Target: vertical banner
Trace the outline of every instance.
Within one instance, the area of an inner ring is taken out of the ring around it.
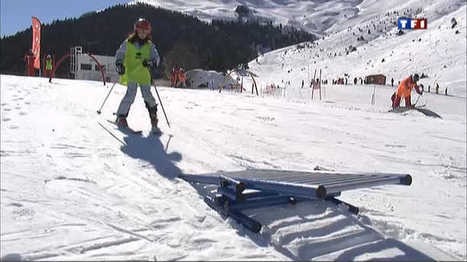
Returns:
[[[32,49],[34,57],[34,68],[39,69],[40,69],[40,52],[41,32],[41,24],[38,18],[34,17],[32,17],[32,28],[33,34],[32,45]]]

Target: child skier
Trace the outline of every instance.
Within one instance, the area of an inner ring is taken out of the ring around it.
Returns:
[[[152,80],[151,71],[159,65],[160,59],[158,52],[155,46],[152,42],[151,29],[151,25],[147,19],[139,18],[134,25],[134,32],[124,41],[116,52],[116,69],[120,76],[120,83],[127,86],[127,91],[120,104],[118,109],[116,122],[119,127],[128,127],[127,118],[130,108],[135,99],[138,84],[139,85],[146,107],[149,113],[152,128],[152,132],[157,134],[161,132],[157,125],[158,124],[157,111],[157,104],[150,90]]]
[[[405,101],[406,107],[412,107],[411,100],[411,93],[413,88],[415,88],[416,92],[422,96],[422,92],[417,84],[417,83],[419,79],[419,74],[415,74],[410,76],[405,79],[399,84],[398,88],[391,98],[392,102],[392,107],[395,108],[400,107],[400,104],[401,98],[405,98]]]
[[[53,66],[53,62],[52,58],[50,54],[49,53],[46,57],[45,62],[45,76],[50,78],[49,81],[50,83],[51,81]]]

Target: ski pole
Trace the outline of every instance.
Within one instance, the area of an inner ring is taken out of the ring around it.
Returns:
[[[96,111],[98,112],[96,113],[101,114],[101,111],[105,103],[112,91],[117,82],[114,82],[114,83],[111,88],[109,92],[103,102],[99,110]]]
[[[416,101],[413,106],[417,106],[416,105],[418,102],[421,96],[420,93]]]
[[[169,120],[168,119],[164,108],[160,97],[158,92],[156,86],[154,85],[155,90],[159,100],[164,114],[167,124],[169,127],[170,128]]]

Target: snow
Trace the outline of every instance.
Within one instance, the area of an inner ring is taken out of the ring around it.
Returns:
[[[214,71],[207,71],[200,69],[194,69],[186,72],[187,82],[193,88],[199,88],[204,86],[206,88],[231,85],[235,84],[238,81],[236,81],[230,77],[226,77],[221,73]]]
[[[297,27],[318,34],[320,34],[337,22],[344,21],[358,13],[358,5],[362,0],[349,0],[345,1],[339,0],[332,0],[328,1],[318,0],[307,1],[293,0],[282,1],[272,0],[230,0],[216,1],[196,0],[179,2],[179,0],[136,0],[131,3],[144,3],[171,10],[182,12],[197,17],[201,20],[209,22],[214,19],[231,20],[237,19],[237,14],[234,10],[240,5],[245,5],[252,9],[254,17],[260,21],[267,21],[271,20],[274,24],[279,24]]]
[[[149,135],[150,123],[142,98],[138,95],[128,118],[130,126],[143,132],[143,136],[125,135],[108,123],[126,90],[121,84],[115,86],[99,116],[96,111],[111,88],[94,81],[53,79],[0,75],[1,170],[1,257],[30,260],[343,260],[466,260],[467,169],[466,164],[466,1],[433,0],[429,1],[313,1],[193,1],[180,4],[177,0],[157,1],[163,7],[185,8],[188,13],[198,8],[206,17],[230,13],[239,2],[258,6],[257,13],[274,12],[281,22],[293,16],[299,21],[307,7],[321,10],[308,30],[322,34],[325,38],[300,50],[294,46],[272,51],[250,62],[250,70],[258,75],[259,97],[250,93],[251,79],[244,77],[245,93],[204,89],[179,89],[157,86],[171,125],[169,129],[159,106],[160,127],[164,133],[159,139]],[[343,207],[321,201],[307,202],[245,211],[265,226],[259,234],[253,234],[231,219],[224,220],[203,202],[203,196],[210,187],[190,184],[175,177],[179,174],[198,174],[259,168],[308,171],[317,166],[340,171],[410,173],[413,179],[412,186],[382,186],[343,192],[339,198],[361,208],[358,216],[352,215]],[[353,85],[353,78],[381,72],[396,82],[415,72],[428,74],[420,83],[431,86],[431,93],[413,94],[412,101],[439,114],[441,118],[428,117],[415,110],[399,114],[387,112],[395,86]],[[421,6],[418,16],[428,18],[428,30],[414,31],[398,36],[392,23],[399,15],[386,13],[393,11],[416,13]],[[323,85],[321,102],[316,92],[312,101],[309,81],[316,69],[329,81],[348,74],[351,85]],[[207,80],[219,84],[218,74],[210,71]],[[458,25],[454,30],[450,28],[451,17],[456,17]],[[271,92],[265,87],[273,83],[281,87]],[[349,45],[357,47],[357,51],[344,54]],[[440,94],[434,94],[434,83],[440,83]],[[367,41],[356,41],[361,34]],[[99,123],[118,138],[111,136]],[[343,18],[331,12],[348,15]],[[443,95],[447,86],[449,96]]]
[[[105,88],[99,82],[56,79],[49,85],[47,79],[1,75],[1,82],[1,221],[2,225],[1,242],[2,256],[16,254],[25,259],[113,259],[203,260],[218,259],[246,260],[365,259],[375,258],[414,259],[427,258],[434,252],[438,258],[454,256],[465,259],[465,122],[457,114],[441,119],[430,118],[416,113],[405,115],[339,106],[335,103],[300,103],[272,97],[259,97],[223,91],[175,89],[158,87],[173,128],[161,124],[164,134],[158,139],[148,135],[149,121],[142,99],[138,97],[129,116],[129,125],[144,132],[143,136],[126,136],[105,123],[105,119],[113,119],[112,113],[126,89],[117,84],[99,116],[96,111],[110,87]],[[230,219],[225,221],[202,201],[202,190],[174,177],[177,173],[192,174],[251,168],[309,170],[317,165],[338,170],[408,172],[415,178],[412,186],[389,186],[345,192],[341,198],[362,208],[361,215],[355,216],[339,207],[319,201],[248,211],[266,227],[259,235],[252,234]],[[127,145],[122,144],[106,132],[98,123],[102,123]],[[414,240],[419,246],[428,245],[427,252],[418,252],[411,244]]]

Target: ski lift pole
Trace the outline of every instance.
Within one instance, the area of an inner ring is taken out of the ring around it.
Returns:
[[[375,103],[375,94],[376,86],[374,86],[373,92],[371,98],[371,104],[374,105]]]
[[[154,86],[155,90],[158,98],[160,102],[164,115],[168,126],[170,128],[169,120],[168,120],[165,110],[163,106],[162,101],[158,92],[158,91],[155,84]]]
[[[321,70],[320,68],[319,74],[319,78],[318,83],[319,91],[320,101],[322,100],[321,89]]]

